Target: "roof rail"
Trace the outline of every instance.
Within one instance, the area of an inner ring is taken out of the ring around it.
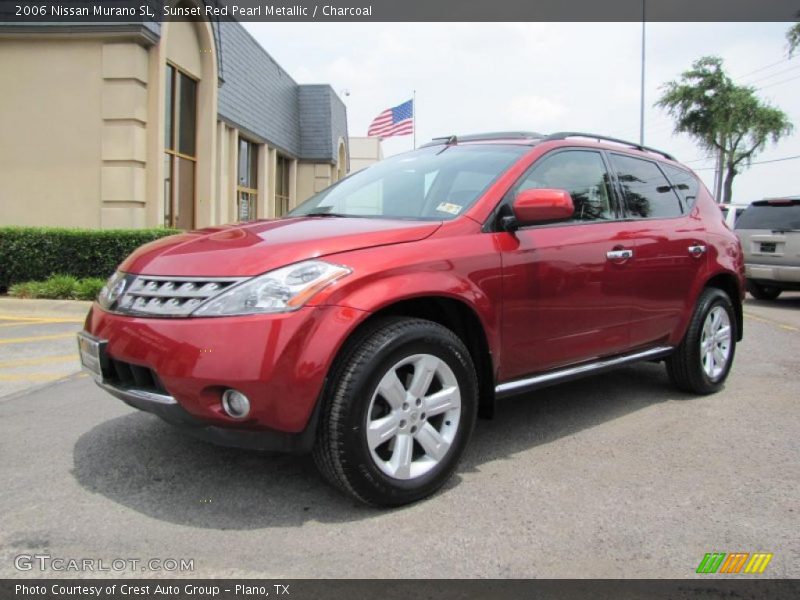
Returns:
[[[593,139],[600,141],[608,141],[624,145],[641,151],[645,151],[658,154],[670,160],[676,160],[673,156],[663,151],[636,143],[621,139],[607,136],[590,133],[576,132],[557,132],[544,137],[544,141],[557,140],[561,140],[572,137],[579,137]]]
[[[512,139],[515,140],[540,140],[544,138],[544,135],[536,132],[518,131],[507,131],[505,132],[495,132],[460,135],[452,135],[433,138],[431,142],[427,143],[422,147],[438,145],[456,145],[461,142],[483,141]]]

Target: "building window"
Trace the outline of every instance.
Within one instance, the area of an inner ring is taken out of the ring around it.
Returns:
[[[290,207],[289,174],[291,160],[278,154],[276,162],[275,193],[277,217],[285,214],[289,211]]]
[[[237,188],[238,206],[237,213],[239,221],[248,221],[257,218],[257,197],[258,193],[257,184],[258,154],[258,145],[239,137],[238,160],[238,181]]]
[[[190,230],[194,226],[196,153],[197,99],[197,81],[193,79],[169,63],[166,70],[165,130],[164,221],[164,226]]]

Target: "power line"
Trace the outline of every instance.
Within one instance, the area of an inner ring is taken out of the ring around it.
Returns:
[[[749,166],[771,163],[786,161],[791,160],[800,159],[800,155],[796,155],[794,156],[784,157],[776,159],[766,160],[762,161],[752,162]],[[693,169],[696,171],[715,170],[717,167],[708,167],[704,168]]]
[[[800,64],[793,66],[788,68],[754,80],[746,83],[746,85],[751,85],[782,74],[795,70],[800,69]]]
[[[738,76],[733,79],[739,80],[759,72],[763,71],[780,64],[784,62],[787,62],[794,57],[787,57],[780,60],[762,67],[756,69],[747,73]]]
[[[800,75],[790,78],[764,86],[756,89],[761,90],[762,90],[789,82],[795,80],[800,79]]]
[[[689,160],[684,161],[680,161],[685,164],[686,164],[711,160],[715,160],[715,158],[713,157],[703,157],[701,158],[697,158]]]

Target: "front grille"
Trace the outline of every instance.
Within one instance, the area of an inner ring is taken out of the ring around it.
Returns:
[[[122,292],[113,306],[113,311],[122,314],[175,317],[187,316],[207,300],[220,294],[245,278],[198,278],[129,275]]]
[[[149,368],[108,357],[108,364],[104,366],[103,374],[105,382],[118,387],[126,388],[130,388],[162,394],[168,394],[155,371]]]

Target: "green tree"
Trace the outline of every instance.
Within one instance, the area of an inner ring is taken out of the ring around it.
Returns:
[[[710,56],[697,59],[690,69],[681,74],[680,81],[670,81],[662,86],[663,94],[655,105],[665,109],[675,120],[674,132],[690,134],[705,150],[721,155],[724,178],[722,202],[731,202],[733,180],[742,168],[749,166],[754,156],[766,146],[767,142],[777,143],[780,138],[791,133],[793,126],[784,112],[763,102],[756,96],[754,87],[736,85],[724,70],[722,58]]]
[[[787,31],[787,38],[789,45],[789,55],[792,56],[797,49],[800,48],[800,23],[797,23]]]

